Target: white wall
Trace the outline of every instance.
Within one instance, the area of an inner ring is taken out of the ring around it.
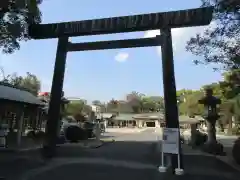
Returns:
[[[91,105],[92,111],[96,112],[100,112],[101,108],[100,107],[95,105]]]

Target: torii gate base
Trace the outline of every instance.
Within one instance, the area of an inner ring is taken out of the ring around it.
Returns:
[[[52,84],[50,105],[49,106],[48,119],[46,129],[46,143],[43,149],[43,153],[45,157],[50,158],[55,155],[56,145],[56,140],[59,128],[60,108],[64,77],[67,52],[106,49],[126,48],[152,46],[157,46],[161,45],[162,55],[162,65],[164,90],[165,112],[166,127],[171,128],[179,128],[178,109],[177,104],[175,78],[174,71],[173,52],[172,45],[171,28],[207,25],[211,22],[213,7],[202,8],[179,11],[162,13],[156,13],[140,15],[110,18],[104,19],[90,20],[75,22],[59,23],[53,24],[31,25],[29,28],[29,35],[33,38],[37,39],[54,38],[59,38],[58,43]],[[93,35],[114,33],[140,31],[150,30],[151,29],[160,29],[161,35],[154,38],[121,40],[114,41],[79,43],[73,44],[68,42],[68,37],[73,36]],[[172,154],[171,162],[173,174],[177,164],[177,156]],[[181,147],[178,153],[181,154]],[[183,168],[183,164],[181,164],[181,168]]]

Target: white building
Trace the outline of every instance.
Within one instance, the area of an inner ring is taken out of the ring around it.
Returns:
[[[96,113],[101,113],[101,107],[96,105],[91,105],[92,111]]]

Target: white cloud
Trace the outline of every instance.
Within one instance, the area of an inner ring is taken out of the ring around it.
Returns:
[[[121,52],[119,53],[115,56],[115,60],[119,62],[124,62],[128,59],[129,55],[129,54],[125,52]]]
[[[207,26],[199,26],[199,27],[181,28],[176,28],[172,29],[172,38],[174,55],[184,52],[185,52],[185,46],[187,41],[196,34],[198,33],[202,33],[206,27]],[[148,30],[150,31],[146,31],[144,35],[144,38],[155,37],[156,35],[160,35],[160,30]],[[161,57],[161,48],[159,45],[157,48],[157,52]],[[211,23],[210,26],[214,27],[214,23]]]
[[[184,51],[185,45],[187,41],[191,36],[192,35],[196,34],[197,32],[195,28],[175,28],[177,29],[172,29],[172,36],[173,48],[174,54],[176,54],[180,52]],[[149,30],[151,31],[146,31],[144,35],[144,38],[155,37],[156,35],[160,35],[160,30]],[[161,46],[158,46],[157,48],[157,52],[160,56],[161,54]]]

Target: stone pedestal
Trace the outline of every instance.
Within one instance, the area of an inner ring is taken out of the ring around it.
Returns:
[[[202,146],[202,150],[205,152],[216,155],[225,155],[225,152],[222,150],[224,149],[222,144],[218,142],[217,143],[216,135],[216,131],[215,124],[216,126],[216,121],[209,121],[208,119],[207,124],[207,132],[208,138],[206,143]]]

